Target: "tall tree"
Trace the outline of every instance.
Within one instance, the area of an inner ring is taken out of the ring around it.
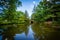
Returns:
[[[60,4],[58,2],[59,0],[58,1],[56,0],[50,1],[52,0],[46,1],[48,0],[44,0],[40,2],[39,3],[37,7],[36,6],[36,11],[34,13],[36,14],[33,15],[34,19],[34,20],[40,22],[38,21],[42,22],[40,21],[46,21],[48,18],[49,20],[52,19],[50,20],[54,19],[55,20],[56,15],[58,17],[56,13],[57,12],[59,12],[60,10],[59,11],[60,7],[59,9],[60,5],[59,7]],[[56,2],[57,2],[57,3],[56,4]]]
[[[16,9],[20,4],[21,6],[21,2],[18,0],[0,0],[0,8],[2,8],[3,15],[5,15],[3,19],[5,20],[12,21],[14,18],[16,14],[15,11],[16,13]]]
[[[27,10],[25,10],[25,15],[28,19],[29,16]]]

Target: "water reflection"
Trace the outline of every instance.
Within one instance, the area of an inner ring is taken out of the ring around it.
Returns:
[[[27,24],[16,24],[8,25],[4,25],[0,26],[0,40],[55,40],[60,39],[60,29],[58,30],[49,26],[49,27],[45,25],[46,26],[39,24],[35,23],[31,25]]]
[[[32,24],[32,29],[34,33],[34,39],[37,40],[60,40],[60,31],[57,30],[51,26],[46,25],[42,24],[40,24],[34,23],[36,24]]]
[[[28,25],[22,24],[15,24],[11,25],[2,25],[4,26],[0,27],[2,31],[3,29],[3,32],[1,32],[2,38],[2,40],[7,40],[5,39],[10,40],[14,40],[15,33],[16,34],[20,34],[24,32],[26,36],[28,33]],[[6,27],[6,28],[5,29],[5,27]]]

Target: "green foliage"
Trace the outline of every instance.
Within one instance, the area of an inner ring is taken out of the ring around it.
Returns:
[[[10,1],[6,0],[1,0],[0,3],[1,3],[0,6],[2,9],[2,11],[0,15],[0,23],[4,24],[2,23],[6,24],[4,23],[24,23],[26,19],[27,20],[28,20],[27,16],[28,17],[27,15],[27,10],[26,13],[24,13],[20,11],[16,11],[17,7],[20,6],[21,6],[21,1],[19,0],[8,0]],[[7,5],[7,3],[8,3],[8,4]],[[6,8],[6,6],[7,6],[7,7]],[[4,8],[3,9],[3,7],[4,7]]]
[[[18,0],[0,0],[0,7],[2,8],[2,12],[0,12],[4,15],[1,15],[1,19],[2,17],[1,22],[3,21],[3,23],[6,19],[8,22],[13,22],[11,21],[15,18],[16,14],[16,12],[15,14],[17,6],[21,5],[21,2]]]
[[[52,18],[52,21],[54,19],[55,21],[57,16],[58,17],[59,16],[60,18],[59,14],[60,16],[59,12],[60,14],[60,7],[59,9],[60,5],[60,4],[56,4],[58,3],[58,1],[54,0],[53,2],[52,0],[50,1],[44,0],[40,2],[39,3],[36,8],[34,7],[35,10],[34,11],[32,15],[32,18],[31,19],[38,22],[42,22],[47,20],[48,19]],[[58,20],[60,19],[59,17]],[[56,3],[56,2],[57,2],[57,3]]]

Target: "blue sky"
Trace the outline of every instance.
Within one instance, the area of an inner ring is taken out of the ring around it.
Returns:
[[[18,11],[23,11],[24,13],[26,9],[27,10],[29,14],[29,16],[31,16],[34,5],[34,4],[37,5],[38,4],[40,0],[19,0],[22,2],[22,6],[17,8]]]

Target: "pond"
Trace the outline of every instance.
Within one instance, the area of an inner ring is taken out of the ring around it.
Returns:
[[[60,31],[57,30],[53,28],[42,26],[41,25],[36,23],[37,24],[30,24],[32,25],[26,24],[16,24],[8,25],[4,25],[0,26],[0,40],[55,40],[60,39]]]

